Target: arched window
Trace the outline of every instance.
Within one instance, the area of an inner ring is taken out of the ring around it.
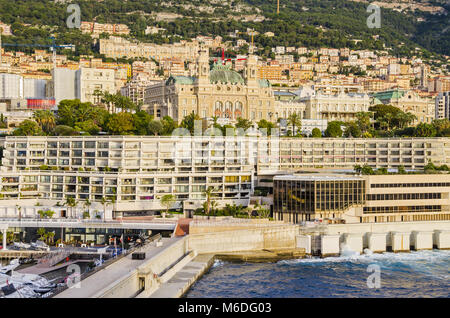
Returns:
[[[243,117],[243,106],[241,102],[239,101],[238,100],[235,104],[234,118]]]
[[[233,112],[233,106],[231,102],[230,101],[226,101],[228,102],[225,102],[225,118],[232,118]]]
[[[223,117],[223,106],[222,102],[218,101],[215,102],[214,112],[214,116],[221,117]]]

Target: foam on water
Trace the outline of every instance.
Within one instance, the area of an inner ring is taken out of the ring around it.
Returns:
[[[373,253],[366,249],[362,255],[343,247],[341,256],[322,258],[312,257],[301,259],[281,261],[277,263],[239,263],[216,261],[210,270],[203,278],[196,282],[186,297],[218,297],[222,298],[233,297],[450,297],[450,251],[440,250],[411,252],[407,253]],[[381,288],[368,289],[367,280],[370,274],[367,270],[369,264],[376,264],[380,266],[381,272]]]
[[[365,264],[377,263],[382,268],[394,268],[400,264],[407,266],[416,272],[419,272],[425,275],[430,275],[436,278],[447,280],[450,278],[448,267],[445,273],[442,270],[442,263],[450,260],[450,250],[438,250],[414,251],[407,253],[394,253],[390,252],[378,253],[374,253],[366,248],[363,254],[356,253],[350,250],[343,251],[339,257],[334,257],[318,258],[318,257],[280,261],[279,264],[296,265],[316,263],[343,263],[347,262]]]

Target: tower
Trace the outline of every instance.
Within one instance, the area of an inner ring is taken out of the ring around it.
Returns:
[[[209,81],[209,55],[207,49],[203,46],[200,47],[199,55],[197,59],[197,71],[198,83],[201,84],[207,84]]]
[[[257,57],[254,55],[249,55],[247,61],[245,72],[246,81],[248,86],[256,86],[258,77],[257,72]]]

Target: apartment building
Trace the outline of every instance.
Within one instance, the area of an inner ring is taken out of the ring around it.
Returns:
[[[147,58],[153,58],[158,61],[164,58],[175,58],[183,60],[189,60],[194,61],[198,55],[199,45],[197,41],[175,43],[171,45],[159,45],[148,43],[137,43],[131,42],[123,38],[111,36],[109,39],[99,39],[100,47],[100,54],[105,54],[106,57],[117,58],[127,57],[128,58],[138,58],[142,57]]]
[[[182,138],[120,137],[6,137],[2,171],[0,173],[0,199],[4,205],[17,204],[18,200],[43,200],[44,204],[64,202],[67,197],[74,197],[80,204],[89,200],[95,208],[103,209],[103,197],[113,204],[114,216],[140,211],[151,211],[163,209],[159,201],[163,195],[172,194],[176,199],[176,207],[180,208],[185,204],[198,209],[204,201],[205,197],[203,191],[211,185],[215,189],[213,197],[221,205],[228,203],[248,205],[249,196],[253,189],[253,166],[249,161],[248,149],[242,142],[224,139],[207,139],[197,138],[187,141]]]
[[[352,169],[356,165],[362,165],[366,164],[374,168],[380,168],[395,169],[402,165],[407,169],[422,169],[430,161],[438,165],[450,165],[450,138],[378,138],[374,139],[352,138],[301,138],[281,138],[277,145],[279,153],[279,170],[290,171],[303,168],[321,169],[325,168]],[[262,166],[258,166],[258,170],[261,170]]]
[[[450,119],[450,91],[441,93],[437,96],[436,95],[435,103],[436,119]]]
[[[367,94],[359,93],[349,93],[341,92],[334,94],[326,94],[318,92],[313,96],[309,96],[298,99],[300,101],[306,104],[306,118],[313,119],[319,119],[347,121],[354,120],[358,112],[364,112],[368,111],[370,104],[370,99]]]
[[[122,35],[127,35],[131,32],[130,31],[127,25],[123,24],[102,24],[94,22],[81,22],[80,30],[84,33],[88,33],[96,37],[103,33]]]
[[[274,181],[274,219],[295,223],[299,223],[303,221],[324,220],[343,221],[347,223],[371,223],[450,220],[450,176],[446,174],[420,175],[379,175],[373,176],[339,175],[305,175],[275,176]]]
[[[78,99],[82,102],[86,102],[97,103],[99,98],[95,91],[107,92],[114,94],[116,91],[115,76],[115,72],[113,69],[99,68],[86,68],[82,67],[78,70],[73,70],[65,68],[58,68],[52,71],[52,80],[49,84],[47,94],[54,97],[57,105],[61,100],[68,99]]]

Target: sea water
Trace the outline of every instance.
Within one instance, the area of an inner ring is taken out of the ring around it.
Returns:
[[[185,297],[228,297],[232,298],[265,297],[450,297],[450,251],[446,250],[420,251],[413,251],[409,253],[389,253],[375,254],[366,249],[363,255],[349,251],[345,252],[339,257],[297,259],[280,261],[276,263],[233,263],[216,261],[210,270],[191,289]],[[367,269],[375,267],[379,269],[379,287],[369,283],[375,272]]]

